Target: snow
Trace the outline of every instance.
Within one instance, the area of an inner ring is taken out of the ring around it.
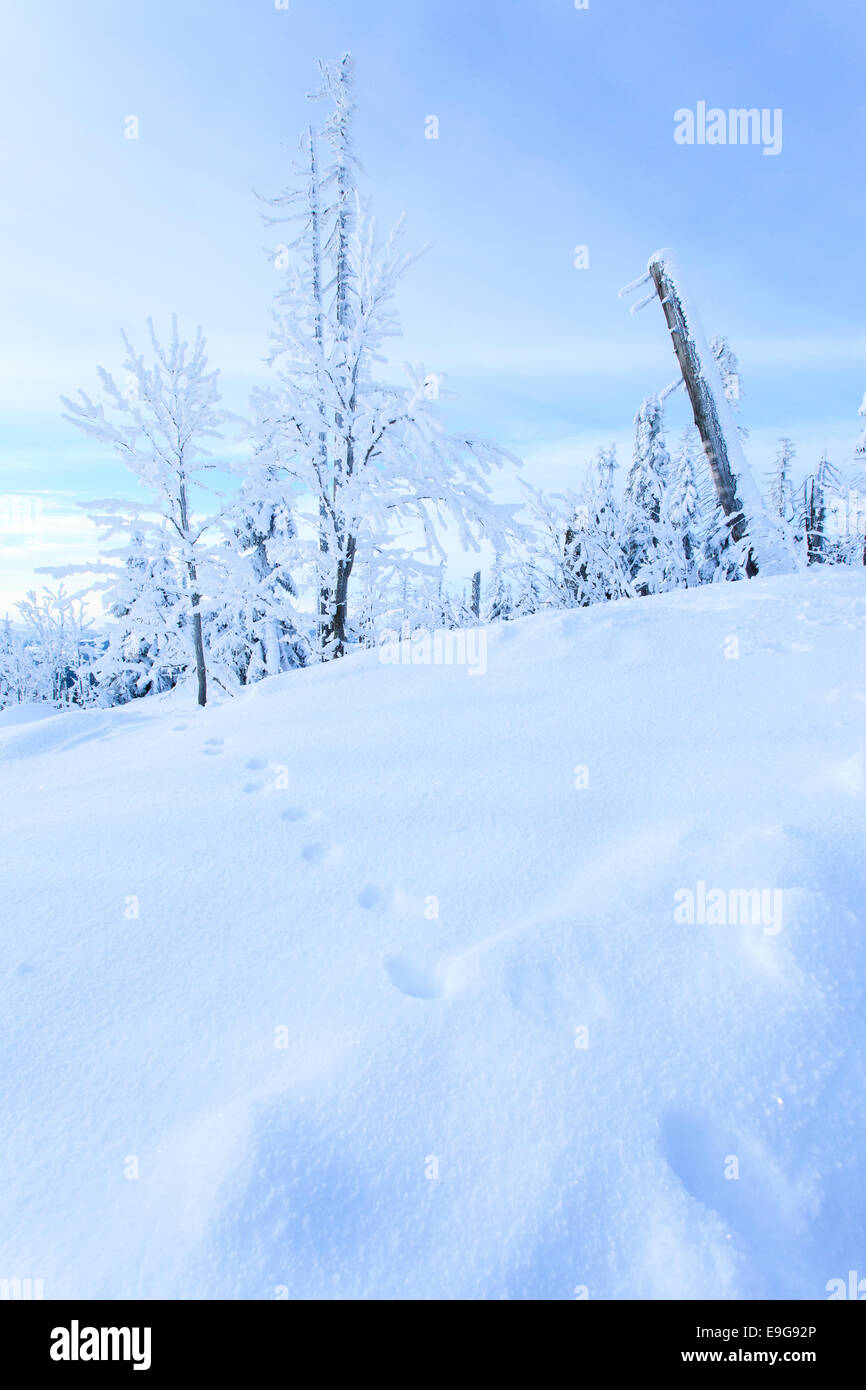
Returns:
[[[715,586],[522,619],[490,628],[484,680],[459,667],[383,665],[375,652],[265,680],[239,697],[199,711],[192,691],[0,729],[4,805],[0,1159],[4,1199],[0,1275],[43,1278],[46,1298],[575,1298],[826,1298],[826,1282],[862,1267],[866,1238],[866,1124],[863,1111],[866,690],[866,575],[840,569]],[[696,885],[783,889],[784,928],[677,924],[673,895]]]
[[[45,703],[23,703],[10,705],[0,711],[0,728],[8,728],[38,721],[56,716],[57,711],[52,705]]]

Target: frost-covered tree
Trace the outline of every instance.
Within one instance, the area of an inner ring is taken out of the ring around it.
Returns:
[[[795,445],[789,437],[779,437],[774,466],[770,481],[769,491],[771,507],[776,516],[786,523],[790,523],[794,516],[794,503],[792,473],[793,462],[796,455]]]
[[[601,448],[586,472],[576,519],[581,522],[566,539],[572,578],[576,581],[580,604],[600,602],[637,594],[630,574],[628,516],[617,503],[614,480],[618,465],[615,446]]]
[[[731,533],[729,520],[712,489],[708,489],[703,499],[704,508],[698,530],[699,550],[698,570],[699,582],[703,584],[734,581],[748,578],[750,573],[750,544],[747,536],[736,540]]]
[[[386,565],[377,559],[371,564],[363,558],[356,563],[354,571],[355,596],[348,631],[349,643],[366,648],[377,646],[383,633],[405,630],[448,628],[462,625],[460,600],[449,593],[445,586],[445,565],[418,566],[417,572],[410,576],[400,564]]]
[[[855,452],[857,456],[861,458],[866,456],[866,425],[863,430],[858,440]],[[862,418],[866,418],[866,392],[860,406],[858,414]]]
[[[576,585],[573,578],[573,536],[583,521],[582,502],[576,493],[546,494],[521,480],[525,496],[530,539],[527,556],[521,561],[517,590],[523,597],[522,611],[534,611],[546,607],[570,606],[578,601]],[[531,602],[527,605],[527,595],[531,595]]]
[[[654,395],[644,399],[634,419],[635,437],[633,460],[628,472],[626,482],[626,497],[628,501],[639,506],[650,515],[658,519],[662,491],[670,468],[670,458],[665,444],[662,407],[658,397]]]
[[[677,453],[672,465],[665,495],[666,510],[672,522],[683,536],[685,553],[688,559],[694,548],[692,533],[701,511],[696,462],[700,449],[700,444],[691,428],[683,432]]]
[[[546,606],[545,593],[533,568],[522,561],[513,568],[513,585],[514,599],[512,617],[517,618],[531,615],[540,611]]]
[[[14,628],[7,614],[0,626],[0,709],[13,705],[37,701],[37,675],[32,652],[27,646],[22,632]]]
[[[750,542],[745,537],[738,541],[733,537],[730,521],[719,501],[718,493],[705,461],[702,447],[699,454],[695,449],[696,467],[695,471],[698,488],[698,509],[695,527],[697,583],[705,584],[744,579],[749,575]]]
[[[149,319],[148,324],[153,357],[149,365],[124,334],[126,384],[123,388],[100,366],[101,398],[94,402],[82,391],[78,403],[65,399],[66,418],[92,437],[110,444],[133,474],[147,497],[143,504],[110,500],[92,504],[96,524],[103,528],[105,536],[134,535],[139,538],[128,552],[114,550],[115,559],[134,558],[143,545],[152,555],[168,558],[176,573],[176,589],[184,595],[186,621],[175,629],[176,647],[165,656],[183,669],[194,664],[199,705],[207,703],[207,676],[202,617],[202,562],[206,562],[204,537],[215,517],[196,513],[194,503],[203,488],[203,472],[216,468],[204,441],[222,437],[222,428],[231,417],[221,408],[217,371],[209,371],[204,339],[199,329],[192,347],[180,339],[175,317],[168,346],[162,345]],[[138,605],[128,616],[138,616]]]
[[[478,626],[479,619],[474,610],[473,603],[472,582],[463,584],[458,590],[455,586],[447,587],[443,584],[439,591],[433,612],[435,617],[434,626],[448,629],[471,628]]]
[[[725,335],[716,335],[710,341],[710,349],[716,361],[726,400],[734,413],[738,415],[743,397],[743,382],[738,360]],[[748,439],[749,429],[737,419],[737,429],[742,440]]]
[[[378,376],[386,341],[400,332],[391,305],[396,288],[414,258],[401,251],[399,229],[382,245],[359,199],[352,130],[354,108],[352,63],[348,55],[338,65],[323,64],[324,92],[332,107],[323,131],[326,159],[320,160],[318,135],[308,133],[300,186],[272,200],[285,216],[300,221],[277,300],[270,355],[277,383],[254,397],[254,420],[258,448],[285,495],[295,503],[301,578],[317,594],[318,654],[324,660],[344,654],[351,641],[351,597],[356,566],[398,568],[415,578],[420,554],[436,565],[445,559],[440,529],[449,520],[463,545],[476,550],[481,532],[495,545],[512,522],[511,509],[492,503],[486,475],[506,457],[501,450],[472,436],[447,434],[439,413],[439,393],[422,367],[409,371],[407,386],[390,385]]]
[[[683,433],[676,455],[671,464],[662,492],[659,520],[654,531],[656,544],[651,548],[646,563],[639,572],[638,580],[649,592],[659,592],[678,587],[690,587],[701,582],[700,562],[702,513],[696,463],[700,443],[694,430],[688,429]]]
[[[838,562],[852,565],[866,565],[866,474],[860,473],[849,479],[839,487],[835,510],[838,535],[837,542]]]
[[[96,695],[96,683],[92,670],[95,642],[92,622],[86,616],[82,599],[68,594],[62,584],[55,591],[45,587],[40,595],[31,589],[17,607],[24,629],[19,668],[24,676],[25,699],[29,701],[49,703],[57,707],[92,704]]]
[[[613,478],[617,466],[615,448],[601,449],[587,470],[578,492],[548,495],[526,486],[527,501],[533,539],[528,560],[520,568],[516,585],[515,613],[520,614],[548,606],[585,606],[636,593],[628,571],[628,539],[623,514],[616,500]]]
[[[512,616],[514,604],[510,586],[506,573],[505,563],[501,553],[496,553],[486,600],[482,613],[482,620],[486,623],[505,621]]]
[[[632,463],[626,479],[625,499],[629,537],[629,561],[630,573],[639,593],[649,592],[646,577],[639,578],[642,571],[647,572],[652,568],[659,539],[662,500],[670,469],[670,457],[665,444],[662,405],[657,395],[644,398],[635,418],[635,439]]]
[[[822,455],[815,473],[808,476],[804,481],[802,522],[808,564],[826,563],[829,558],[827,524],[833,498],[838,495],[840,480],[838,472],[829,461],[825,450]]]
[[[311,655],[310,634],[298,604],[298,590],[292,573],[297,561],[297,527],[273,468],[254,457],[248,465],[238,467],[245,479],[222,513],[227,537],[226,546],[220,556],[227,578],[220,588],[223,598],[210,616],[209,646],[233,669],[240,684],[248,684],[260,678],[306,665]]]
[[[187,663],[186,646],[182,633],[189,616],[183,589],[178,582],[178,574],[167,539],[152,535],[148,542],[138,529],[120,550],[113,565],[108,558],[99,564],[99,572],[107,577],[93,587],[109,590],[107,642],[94,667],[100,688],[100,702],[109,705],[126,703],[130,700],[172,688]]]

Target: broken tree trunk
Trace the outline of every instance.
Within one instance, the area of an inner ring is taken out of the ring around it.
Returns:
[[[687,299],[673,252],[663,249],[652,256],[645,274],[619,292],[621,298],[651,280],[655,290],[631,309],[632,314],[659,296],[681,372],[721,506],[728,520],[732,539],[743,542],[748,551],[745,572],[752,577],[760,571],[766,575],[796,572],[800,566],[790,538],[769,515],[745,456],[715,358],[706,341],[698,318]]]
[[[650,261],[648,269],[662,306],[693,413],[695,424],[699,432],[720,504],[727,517],[731,518],[730,528],[733,539],[740,542],[746,533],[746,520],[737,491],[737,480],[731,465],[725,433],[719,418],[716,401],[703,373],[700,355],[690,330],[677,285],[668,270],[665,259],[658,257]],[[758,569],[754,553],[750,552],[746,571],[753,576]]]

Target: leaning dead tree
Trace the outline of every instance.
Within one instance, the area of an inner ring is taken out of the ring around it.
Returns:
[[[785,537],[769,516],[742,449],[739,433],[724,391],[716,360],[706,341],[700,322],[687,298],[674,253],[664,249],[651,256],[646,273],[620,291],[620,298],[651,282],[654,290],[631,308],[632,315],[658,297],[660,301],[720,505],[728,519],[732,540],[748,542],[747,575],[792,572],[797,564]]]

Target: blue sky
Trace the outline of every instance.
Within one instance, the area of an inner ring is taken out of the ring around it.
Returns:
[[[204,328],[230,404],[242,410],[249,387],[264,374],[268,306],[276,275],[261,249],[281,239],[261,227],[252,190],[273,193],[286,181],[298,135],[319,109],[305,99],[316,86],[316,59],[352,50],[358,63],[358,145],[370,194],[384,228],[405,211],[410,243],[432,245],[411,273],[399,302],[406,336],[394,354],[448,375],[452,419],[493,437],[524,458],[526,479],[546,487],[569,486],[598,445],[616,439],[626,463],[633,415],[642,396],[667,384],[677,374],[661,315],[653,305],[633,319],[615,294],[662,244],[676,246],[708,332],[726,332],[741,360],[752,466],[760,477],[782,432],[793,436],[805,468],[826,444],[836,464],[850,463],[866,376],[864,193],[858,152],[866,146],[866,17],[861,0],[591,0],[588,12],[568,0],[290,0],[286,11],[267,0],[152,0],[146,5],[7,1],[0,22],[0,145],[7,212],[1,230],[0,495],[33,499],[31,527],[17,519],[0,550],[0,613],[33,581],[34,566],[86,558],[94,543],[75,501],[125,491],[123,469],[62,421],[58,396],[95,386],[94,365],[118,366],[120,326],[142,342],[146,315]],[[674,112],[703,100],[710,106],[782,108],[784,148],[776,158],[753,146],[679,146],[673,140]],[[573,268],[577,244],[589,246],[590,269]],[[139,117],[140,139],[123,139],[128,115]],[[670,406],[672,431],[686,420],[682,401]],[[427,116],[439,118],[439,140],[424,139]],[[517,495],[513,479],[502,479],[502,496]]]

